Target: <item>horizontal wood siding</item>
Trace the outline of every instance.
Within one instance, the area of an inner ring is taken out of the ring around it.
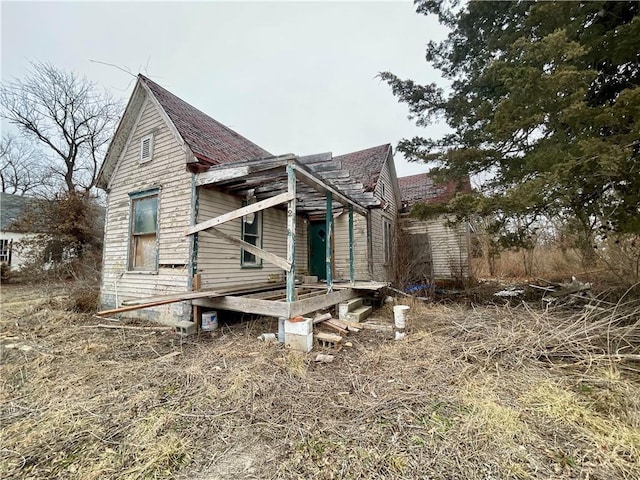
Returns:
[[[334,262],[335,267],[334,276],[336,280],[350,280],[349,231],[349,216],[346,209],[335,219],[334,226],[334,253],[335,257]],[[366,218],[354,212],[353,218],[354,242],[354,258],[355,276],[356,280],[365,281],[371,280],[368,265],[368,247],[366,225]]]
[[[395,236],[398,206],[394,193],[394,187],[388,159],[383,166],[374,192],[377,197],[384,201],[386,205],[384,208],[372,210],[371,214],[372,260],[373,276],[372,280],[377,281],[394,281],[394,271],[393,252],[395,252]],[[383,221],[385,219],[391,223],[393,232],[391,241],[392,243],[392,257],[390,262],[385,262],[384,257],[383,226]]]
[[[190,240],[184,233],[191,220],[191,174],[186,170],[185,161],[186,153],[164,120],[155,104],[148,97],[143,106],[142,113],[112,177],[108,194],[103,263],[103,278],[101,292],[101,301],[103,308],[112,308],[126,300],[187,291],[189,283]],[[147,190],[159,187],[159,249],[158,261],[160,268],[155,273],[127,271],[131,206],[129,194]],[[173,322],[177,316],[187,318],[189,314],[189,305],[180,304],[130,312],[127,316],[149,318],[160,321]],[[151,162],[140,164],[139,159],[141,138],[153,133],[153,156]]]
[[[431,247],[433,271],[433,277],[447,279],[465,277],[469,276],[468,231],[466,224],[457,224],[453,228],[447,225],[447,218],[443,216],[429,220],[419,220],[403,214],[400,222],[401,228],[405,234],[428,234]]]
[[[280,275],[284,280],[284,271],[276,266],[264,261],[261,268],[241,267],[241,249],[203,231],[198,234],[198,250],[197,263],[203,288],[219,288],[258,282],[266,282],[274,275]],[[286,260],[287,246],[287,212],[279,208],[269,208],[263,211],[262,248]],[[223,193],[218,190],[200,187],[199,195],[198,223],[202,222],[242,207],[242,199]],[[299,218],[296,227],[296,272],[303,272],[307,270],[307,227],[303,219]],[[220,225],[219,230],[236,238],[241,238],[241,219],[239,218]]]

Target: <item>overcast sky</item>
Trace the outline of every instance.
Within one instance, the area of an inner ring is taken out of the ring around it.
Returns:
[[[399,104],[387,85],[376,78],[377,73],[384,70],[422,82],[439,81],[437,73],[425,64],[424,55],[427,41],[443,39],[447,32],[435,20],[414,13],[412,2],[259,2],[139,3],[103,2],[1,2],[1,80],[24,77],[30,68],[29,60],[40,60],[77,72],[109,89],[117,96],[127,99],[133,88],[132,77],[115,68],[90,61],[95,60],[121,66],[135,74],[142,72],[178,96],[274,154],[295,153],[300,155],[330,151],[337,155],[386,143],[396,146],[400,139],[417,135],[439,135],[444,129],[436,124],[428,131],[416,127],[407,118],[406,106]],[[408,163],[397,153],[395,157],[399,176],[427,171],[425,165]]]

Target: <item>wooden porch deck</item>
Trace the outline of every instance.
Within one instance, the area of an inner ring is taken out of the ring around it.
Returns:
[[[328,308],[357,296],[363,291],[375,291],[386,287],[388,283],[378,282],[335,282],[329,292],[326,283],[300,284],[295,287],[296,300],[287,302],[287,290],[284,283],[265,283],[244,285],[217,290],[194,291],[126,301],[120,308],[98,312],[99,316],[119,313],[184,301],[190,301],[194,307],[212,308],[225,310],[269,316],[290,318],[306,314],[323,309]]]
[[[193,299],[192,304],[200,307],[220,309],[268,316],[289,318],[308,314],[318,310],[329,308],[337,304],[358,296],[360,291],[366,290],[371,291],[379,290],[387,286],[387,283],[375,282],[357,282],[353,284],[347,282],[333,284],[332,291],[327,292],[327,284],[304,284],[296,287],[296,300],[288,303],[286,299],[287,294],[286,289],[278,288],[253,293],[231,294]]]

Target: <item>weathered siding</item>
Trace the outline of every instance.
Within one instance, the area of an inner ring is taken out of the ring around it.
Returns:
[[[405,235],[428,233],[432,260],[433,278],[456,279],[469,276],[469,257],[468,253],[469,237],[467,226],[463,224],[456,224],[453,228],[447,225],[447,218],[442,216],[432,220],[419,220],[403,214],[400,222],[401,228]]]
[[[15,271],[20,270],[23,266],[27,257],[29,256],[31,249],[29,242],[34,240],[35,236],[34,234],[28,234],[13,232],[0,232],[0,240],[6,240],[10,243],[12,242],[10,270]]]
[[[166,123],[152,100],[147,98],[142,108],[141,114],[110,182],[105,229],[101,301],[103,308],[112,308],[126,300],[187,291],[189,286],[190,239],[184,234],[191,220],[192,175],[186,170],[185,161],[186,152]],[[136,272],[127,270],[131,206],[130,194],[147,190],[159,187],[158,220],[158,261],[159,267],[157,272]],[[147,318],[162,321],[175,321],[177,317],[187,318],[190,314],[190,307],[186,302],[131,312],[127,316]],[[152,161],[143,164],[139,163],[140,139],[150,133],[154,135]]]
[[[279,275],[284,279],[285,271],[264,260],[261,267],[241,267],[241,249],[205,232],[198,233],[197,271],[201,274],[202,288],[219,288],[268,281],[270,275]],[[287,254],[287,214],[285,210],[277,208],[270,208],[263,211],[262,228],[262,249],[286,259]],[[198,223],[202,222],[242,207],[242,199],[226,194],[214,189],[200,188],[198,194]],[[307,270],[307,224],[299,217],[296,227],[296,272],[303,272]],[[241,236],[241,219],[236,219],[218,226],[219,230],[237,238]]]
[[[350,275],[349,230],[349,219],[348,210],[344,209],[342,213],[334,219],[334,276],[336,280],[350,280]],[[354,248],[354,256],[355,280],[366,281],[371,280],[368,264],[368,247],[366,225],[366,218],[354,212],[353,216]]]
[[[394,193],[394,186],[390,163],[388,158],[382,169],[374,192],[377,197],[383,200],[387,204],[383,208],[371,210],[371,217],[372,267],[374,281],[394,281],[394,269],[393,254],[396,250],[395,241],[395,235],[398,206]],[[391,249],[391,261],[385,262],[384,257],[383,224],[384,218],[392,224]]]

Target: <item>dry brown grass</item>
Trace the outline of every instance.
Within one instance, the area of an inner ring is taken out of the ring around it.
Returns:
[[[349,337],[354,347],[340,350],[333,364],[316,364],[311,357],[255,340],[259,333],[276,329],[275,321],[263,320],[226,325],[218,334],[181,343],[164,329],[106,330],[85,327],[98,323],[90,315],[68,312],[69,296],[63,291],[38,292],[14,286],[2,289],[1,424],[0,477],[9,478],[151,479],[158,478],[234,479],[239,478],[401,478],[466,479],[506,478],[531,479],[563,478],[634,479],[640,477],[640,386],[638,379],[640,333],[638,304],[618,305],[615,309],[575,311],[539,311],[524,306],[469,308],[412,303],[408,338],[394,342],[390,333],[360,332]],[[391,305],[377,312],[380,321],[391,321]],[[164,362],[157,359],[176,350],[182,354]]]

